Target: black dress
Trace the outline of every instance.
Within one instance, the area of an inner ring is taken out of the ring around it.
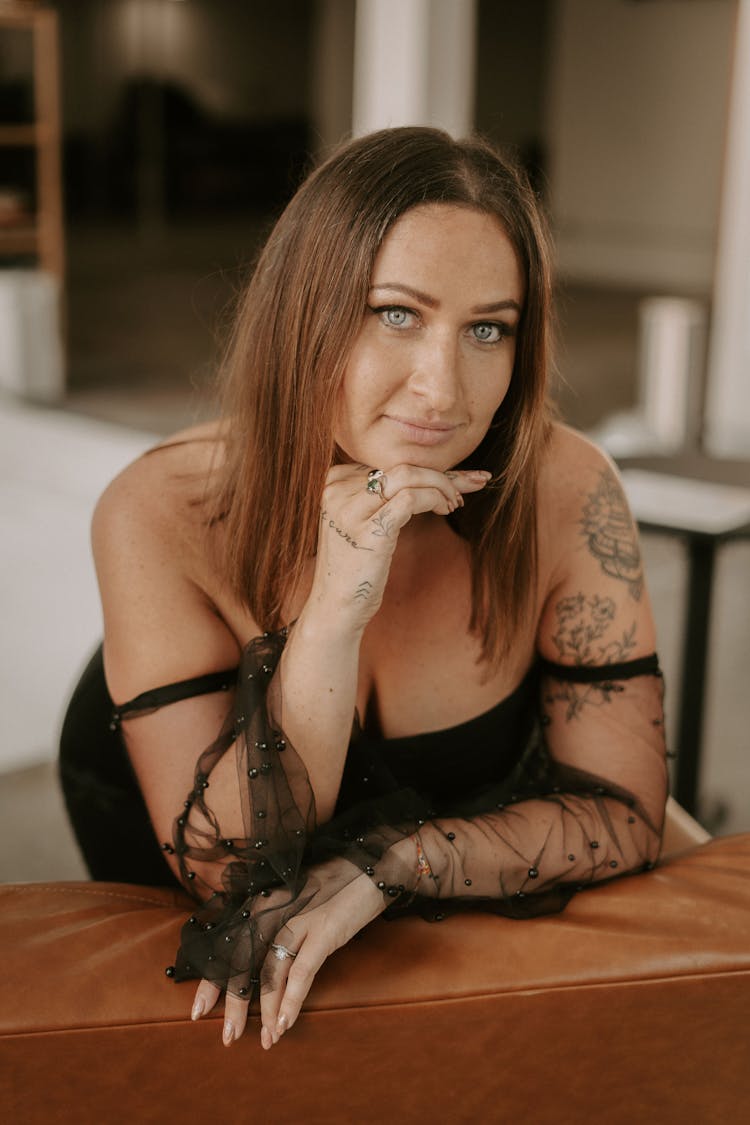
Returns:
[[[174,975],[179,979],[204,976],[243,998],[254,992],[270,942],[284,940],[291,919],[324,903],[363,873],[381,890],[390,916],[409,909],[438,922],[457,909],[486,910],[518,918],[561,910],[574,892],[652,865],[658,855],[666,784],[661,677],[655,655],[617,664],[569,666],[537,660],[514,692],[484,714],[450,729],[387,740],[355,725],[334,817],[318,825],[313,794],[303,762],[280,728],[277,667],[288,631],[256,637],[243,651],[240,667],[155,689],[115,708],[105,685],[101,652],[94,655],[72,699],[63,729],[60,772],[67,805],[81,849],[94,878],[166,885],[176,883],[162,853],[176,855],[182,883],[200,905],[184,927]],[[176,817],[171,841],[156,841],[122,737],[121,723],[196,695],[231,689],[233,698],[220,734],[198,759],[192,787]],[[244,835],[228,838],[210,807],[208,791],[212,769],[229,752],[236,760]],[[602,768],[601,776],[572,766],[582,746]],[[633,778],[638,796],[611,778]],[[214,876],[204,882],[207,863]]]

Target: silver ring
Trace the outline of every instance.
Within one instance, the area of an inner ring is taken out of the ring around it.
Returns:
[[[295,958],[297,954],[293,952],[283,945],[275,943],[271,943],[270,947],[277,960],[282,961]]]
[[[382,469],[373,469],[368,472],[368,476],[366,486],[366,490],[370,493],[377,495],[383,499],[385,499],[383,490],[386,477]]]

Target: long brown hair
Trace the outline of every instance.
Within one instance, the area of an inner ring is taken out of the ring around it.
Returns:
[[[264,630],[280,627],[283,604],[316,550],[322,488],[327,471],[335,461],[334,417],[347,359],[363,319],[375,257],[387,231],[409,209],[429,202],[466,205],[498,217],[516,252],[526,288],[510,388],[472,462],[494,472],[492,486],[468,498],[465,509],[451,518],[471,547],[473,600],[470,627],[482,636],[484,656],[497,660],[506,652],[536,595],[536,488],[539,465],[549,425],[546,403],[550,308],[550,253],[545,221],[524,172],[482,140],[456,141],[444,132],[421,126],[378,131],[346,144],[307,178],[271,232],[240,306],[225,365],[225,433],[227,448],[216,504],[225,524],[225,564],[230,585]]]

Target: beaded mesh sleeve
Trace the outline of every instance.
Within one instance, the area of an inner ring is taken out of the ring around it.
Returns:
[[[218,738],[200,757],[184,813],[175,821],[173,842],[183,881],[200,904],[183,928],[175,969],[176,979],[206,978],[237,995],[251,997],[269,946],[292,918],[325,902],[356,877],[366,874],[384,895],[387,917],[411,910],[438,921],[459,909],[483,910],[518,918],[560,911],[576,891],[652,866],[658,856],[667,786],[662,714],[662,681],[655,655],[621,664],[568,666],[541,662],[539,715],[533,734],[510,775],[471,793],[459,793],[452,807],[437,814],[424,794],[383,784],[371,796],[338,810],[331,821],[317,826],[313,794],[303,762],[274,717],[281,713],[276,669],[287,637],[286,630],[251,641],[242,656],[233,708]],[[244,837],[227,839],[209,805],[209,778],[219,759],[234,753],[240,783]],[[193,865],[208,861],[222,866],[220,893],[203,883]],[[602,762],[602,777],[570,763],[583,760]],[[412,836],[414,850],[391,846]]]

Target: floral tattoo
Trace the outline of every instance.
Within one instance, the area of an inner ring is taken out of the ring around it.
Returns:
[[[609,635],[614,627],[616,604],[612,598],[595,595],[587,597],[582,592],[561,599],[555,607],[557,626],[552,638],[561,658],[579,666],[615,664],[626,659],[635,646],[636,625],[635,621],[617,637]],[[610,702],[612,694],[620,690],[620,686],[604,679],[587,685],[558,681],[556,689],[546,696],[546,702],[562,702],[566,705],[565,720],[579,717],[585,705],[601,706]]]
[[[599,562],[604,573],[627,583],[630,595],[636,602],[640,599],[643,587],[643,572],[635,527],[621,487],[612,471],[608,469],[601,472],[598,487],[586,497],[581,522],[581,531],[585,538],[590,552]]]

